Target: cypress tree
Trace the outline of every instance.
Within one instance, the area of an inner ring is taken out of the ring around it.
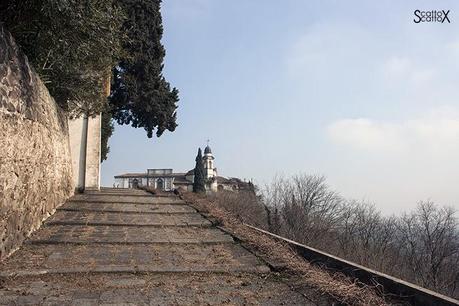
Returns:
[[[123,27],[123,32],[127,35],[127,39],[123,41],[122,46],[123,50],[126,55],[113,70],[112,93],[109,100],[112,108],[113,118],[120,124],[129,124],[135,128],[142,127],[147,131],[147,137],[151,138],[155,129],[157,137],[161,136],[165,130],[174,131],[176,127],[176,111],[178,99],[178,90],[171,87],[164,77],[162,73],[165,50],[161,42],[163,31],[160,9],[161,0],[123,0],[118,2],[124,10],[126,17]]]
[[[204,166],[202,160],[202,153],[201,148],[198,148],[198,153],[196,157],[196,164],[194,170],[193,192],[198,193],[204,193],[205,191],[205,184],[204,171],[205,173]]]

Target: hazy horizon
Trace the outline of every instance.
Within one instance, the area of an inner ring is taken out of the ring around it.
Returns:
[[[144,130],[118,125],[111,139],[108,160],[102,163],[102,186],[112,186],[114,175],[129,172],[144,172],[148,168],[172,168],[179,173],[193,168],[197,148],[205,146],[209,138],[219,175],[249,179],[262,186],[278,174],[288,176],[301,173],[326,175],[328,184],[347,198],[364,199],[374,203],[384,213],[396,213],[414,208],[419,200],[431,199],[438,204],[459,207],[459,189],[455,186],[459,180],[459,105],[458,101],[459,69],[459,4],[455,1],[382,1],[369,3],[365,1],[274,1],[166,0],[162,6],[166,54],[164,73],[168,81],[180,91],[177,130],[157,138],[148,139]],[[413,23],[415,9],[426,10],[450,10],[450,23]]]

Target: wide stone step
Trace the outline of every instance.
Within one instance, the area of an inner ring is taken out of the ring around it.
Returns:
[[[27,244],[13,256],[0,265],[0,277],[50,274],[81,273],[150,272],[174,273],[181,272],[216,272],[220,273],[231,272],[269,272],[269,268],[255,256],[237,244],[200,245],[192,244],[124,245],[58,245],[33,245]]]
[[[97,202],[120,203],[130,203],[134,204],[138,203],[155,204],[184,204],[184,201],[179,198],[174,196],[168,197],[159,197],[151,195],[114,195],[100,194],[94,193],[96,194],[78,194],[69,199],[71,201]]]
[[[121,226],[117,227],[109,226],[84,226],[77,225],[73,226],[46,226],[32,236],[27,242],[33,244],[57,244],[61,243],[72,244],[92,244],[96,243],[117,244],[138,244],[161,243],[170,243],[174,244],[179,243],[198,244],[233,243],[234,241],[231,236],[215,228],[189,227],[162,227],[158,228]]]
[[[115,212],[97,212],[75,211],[59,211],[46,221],[46,225],[101,225],[124,226],[210,226],[211,222],[195,212],[195,214],[130,214]]]
[[[121,192],[117,192],[109,191],[111,192],[105,191],[87,191],[82,194],[78,194],[76,195],[105,196],[131,196],[136,197],[140,196],[146,197],[144,196],[155,197],[162,197],[177,198],[177,195],[176,195],[172,193],[167,193],[155,195],[151,193],[142,190],[137,192],[131,191]]]
[[[163,305],[255,305],[274,306],[283,305],[324,306],[338,304],[331,300],[327,300],[320,292],[309,292],[307,297],[289,287],[284,281],[275,276],[255,275],[249,273],[225,274],[193,273],[187,274],[88,274],[82,279],[80,275],[47,275],[32,277],[18,277],[4,282],[0,288],[0,304],[11,305],[55,305],[64,306],[87,305],[136,305],[140,306]]]
[[[86,194],[97,194],[101,193],[114,194],[148,194],[152,195],[150,193],[144,190],[138,189],[118,188],[102,188],[98,191],[91,191],[91,190],[83,192]]]
[[[178,204],[141,204],[119,203],[90,202],[89,202],[68,202],[62,206],[57,210],[74,211],[98,211],[113,212],[136,213],[155,213],[159,214],[190,213],[196,213],[196,210],[190,206]]]
[[[110,188],[112,189],[106,189],[102,188],[101,190],[88,190],[83,193],[88,194],[96,194],[103,193],[118,194],[122,193],[123,194],[150,194],[150,193],[144,190],[138,189],[121,189],[123,188],[116,189]]]

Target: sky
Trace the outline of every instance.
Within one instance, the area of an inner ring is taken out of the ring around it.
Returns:
[[[385,214],[395,214],[415,208],[417,201],[430,199],[439,204],[459,208],[459,1],[426,1],[236,0],[164,0],[162,8],[166,54],[164,73],[171,85],[179,89],[178,126],[175,132],[166,132],[159,138],[148,139],[144,130],[118,125],[109,143],[110,149],[108,160],[102,163],[102,185],[111,187],[114,175],[129,172],[144,172],[148,168],[172,168],[179,173],[192,169],[198,146],[204,148],[209,138],[219,175],[252,180],[261,187],[278,175],[288,176],[302,173],[324,175],[330,187],[348,198],[370,201]],[[450,23],[414,23],[416,9],[423,10],[449,10]]]

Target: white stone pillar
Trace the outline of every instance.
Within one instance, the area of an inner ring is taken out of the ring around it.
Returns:
[[[85,170],[85,154],[86,156],[85,146],[81,144],[86,142],[86,125],[83,118],[78,118],[68,121],[69,129],[69,133],[70,149],[72,162],[73,178],[76,191],[77,190],[84,190]]]
[[[85,185],[85,190],[100,190],[100,169],[101,161],[100,163],[101,155],[101,116],[100,114],[94,117],[90,117],[88,120],[87,138],[86,153],[86,162]]]
[[[101,135],[101,116],[98,115],[94,117],[82,117],[75,119],[69,121],[70,146],[72,159],[73,175],[76,190],[100,190],[100,173]]]

